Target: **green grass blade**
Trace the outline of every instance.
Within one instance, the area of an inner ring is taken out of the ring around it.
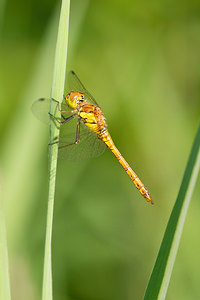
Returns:
[[[151,276],[145,293],[144,300],[160,299],[165,299],[168,287],[174,264],[182,233],[185,220],[188,210],[190,202],[195,185],[198,175],[200,167],[200,126],[199,126],[195,140],[193,146],[185,172],[178,195],[178,196],[171,214],[166,230]]]
[[[0,204],[0,300],[11,300],[10,285],[9,271],[8,252],[7,247],[6,232],[6,228],[5,224],[4,215],[2,208],[1,197]],[[4,21],[5,7],[6,2],[7,1],[3,0],[0,3],[0,34],[2,33],[3,21]]]
[[[10,290],[10,286],[8,266],[8,255],[6,239],[6,235],[5,224],[3,214],[1,207],[1,202],[0,204],[0,300],[9,300],[11,299]]]
[[[6,0],[2,0],[0,3],[0,32],[1,34],[2,30],[4,19],[5,12]]]
[[[58,146],[59,145],[55,144],[49,148],[49,187],[48,202],[47,223],[46,234],[45,251],[44,266],[43,283],[43,287],[42,300],[51,300],[53,296],[52,295],[52,277],[51,254],[51,246],[52,232],[53,214],[54,200],[55,190],[56,174],[57,162]],[[53,78],[51,94],[51,97],[61,102],[63,98],[64,87],[65,81],[65,76],[67,56],[68,36],[69,22],[70,4],[70,0],[63,0],[62,2],[58,34],[55,57],[54,73]],[[56,126],[55,122],[51,122],[50,127],[50,140],[52,140],[59,135],[59,130]],[[60,117],[58,110],[56,113],[56,117]]]

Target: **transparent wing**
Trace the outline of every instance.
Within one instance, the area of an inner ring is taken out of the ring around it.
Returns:
[[[37,118],[42,122],[46,124],[49,124],[49,113],[48,115],[50,104],[50,99],[46,98],[40,98],[33,103],[31,107],[31,110],[33,114]]]
[[[85,96],[85,99],[88,103],[93,104],[98,106],[97,102],[96,101],[93,96],[89,93],[76,74],[74,71],[70,71],[68,75],[68,85],[69,91],[74,91],[74,92],[78,91],[82,92]]]
[[[73,161],[77,161],[86,160],[101,155],[105,149],[105,146],[102,141],[98,139],[97,135],[87,127],[81,121],[80,126],[80,143],[68,146],[67,144],[75,142],[76,138],[77,128],[78,116],[73,119],[60,126],[59,151],[59,158]],[[49,124],[50,118],[49,113],[50,101],[53,99],[47,98],[41,98],[33,103],[31,109],[34,115],[41,121],[46,124]],[[70,109],[64,99],[61,108],[64,111],[70,111]],[[74,113],[62,113],[63,117],[62,120],[69,117]],[[55,109],[57,109],[57,101],[53,100],[55,103]]]
[[[49,124],[49,119],[50,103],[54,103],[55,111],[58,107],[62,110],[66,111],[70,111],[71,110],[64,99],[61,105],[61,107],[59,107],[57,100],[49,98],[41,98],[37,100],[32,104],[31,109],[32,113],[42,122],[46,124]]]
[[[103,142],[99,139],[98,138],[96,134],[88,128],[81,121],[80,124],[80,141],[78,144],[74,144],[69,146],[66,144],[71,143],[73,143],[76,139],[78,117],[61,126],[60,136],[59,141],[59,158],[64,159],[66,159],[72,161],[78,161],[85,160],[96,157],[100,155],[104,152],[105,148],[105,146]]]

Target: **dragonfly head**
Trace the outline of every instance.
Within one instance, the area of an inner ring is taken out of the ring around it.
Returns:
[[[67,103],[69,107],[75,109],[79,103],[84,101],[84,94],[80,92],[77,91],[77,92],[70,91],[72,92],[68,93],[66,97],[65,98]]]

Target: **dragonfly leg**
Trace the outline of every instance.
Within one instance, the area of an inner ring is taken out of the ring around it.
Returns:
[[[65,118],[62,114],[62,116],[64,120],[65,121],[59,121],[53,114],[49,113],[49,114],[55,121],[61,125],[62,125],[71,120],[78,115],[76,114],[75,114],[67,118]]]
[[[66,111],[61,109],[61,103],[57,100],[53,98],[50,98],[57,104],[58,110],[59,112],[64,113],[72,113],[76,112],[76,110]],[[65,98],[64,99],[65,101]]]
[[[77,125],[76,136],[76,140],[74,142],[70,143],[69,143],[60,142],[61,145],[62,143],[62,146],[59,146],[59,149],[65,148],[66,147],[72,145],[78,144],[80,141],[80,119],[78,119]],[[59,141],[55,142],[58,143],[58,142]]]
[[[61,125],[62,125],[73,119],[73,118],[77,116],[76,114],[73,115],[67,118],[65,118],[62,114],[62,116],[64,119],[64,121],[59,121],[55,116],[50,113],[49,114],[55,121]],[[55,137],[53,142],[51,142],[47,145],[52,145],[58,143],[59,143],[58,137]]]
[[[54,98],[51,98],[51,99],[59,105],[59,101]]]
[[[80,141],[80,119],[78,119],[77,125],[76,138],[75,144],[78,144]]]
[[[78,119],[77,126],[76,135],[76,139],[75,141],[71,143],[66,143],[62,142],[60,143],[64,145],[58,148],[64,148],[64,147],[79,143],[80,141],[80,119]],[[71,120],[78,115],[75,114],[73,115],[67,118],[66,118],[62,116],[64,119],[64,121],[60,121],[54,116],[50,113],[49,113],[54,119],[57,122],[61,125],[62,125]],[[55,137],[53,142],[51,142],[47,145],[51,145],[59,143],[58,137]]]

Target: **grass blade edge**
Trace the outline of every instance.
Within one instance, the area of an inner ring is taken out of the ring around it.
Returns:
[[[200,167],[200,124],[198,129],[184,175],[177,198],[168,223],[161,245],[149,282],[145,293],[144,300],[155,299],[161,300],[165,299],[169,283],[173,268],[181,237],[186,216],[199,171]]]
[[[59,145],[55,144],[49,147],[49,186],[48,203],[46,233],[45,247],[44,262],[43,285],[42,296],[42,300],[53,300],[52,277],[51,252],[52,228],[53,222],[53,218],[54,198],[55,194],[56,172],[57,164],[58,146]],[[55,61],[53,79],[52,84],[51,97],[58,100],[58,101],[62,102],[63,96],[64,87],[67,56],[68,38],[69,24],[70,4],[70,0],[63,0],[61,7],[60,20],[59,24],[57,41],[55,57]],[[54,140],[55,137],[59,136],[59,129],[54,122],[50,122],[50,141]],[[59,112],[57,111],[55,117],[60,118]]]

